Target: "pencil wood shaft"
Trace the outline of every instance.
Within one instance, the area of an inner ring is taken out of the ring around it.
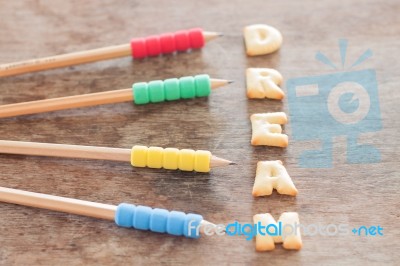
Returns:
[[[0,201],[15,204],[51,210],[68,213],[87,216],[97,218],[109,220],[114,220],[116,210],[117,206],[81,200],[38,193],[31,192],[15,189],[0,187]]]
[[[132,88],[125,89],[95,93],[78,95],[63,97],[27,102],[6,105],[0,106],[0,118],[32,114],[61,110],[84,107],[123,102],[133,101],[133,97]]]
[[[121,44],[123,45],[118,45],[95,49],[90,50],[59,55],[42,58],[28,60],[5,64],[0,65],[0,77],[4,77],[9,76],[39,71],[69,66],[109,59],[122,57],[131,55],[131,51],[130,44]]]
[[[78,145],[58,144],[42,143],[28,142],[16,141],[0,140],[0,153],[27,155],[40,156],[61,157],[72,158],[91,159],[104,160],[119,161],[130,162],[130,155],[131,151],[130,149],[114,148],[105,147],[87,146]]]

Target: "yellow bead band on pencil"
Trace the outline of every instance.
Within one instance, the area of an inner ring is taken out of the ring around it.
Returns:
[[[171,170],[175,170],[203,172],[210,172],[211,152],[203,150],[199,150],[195,151],[190,149],[184,149],[180,150],[175,148],[168,148],[164,149],[159,147],[133,146],[131,153],[131,162],[132,166],[137,167],[162,168]]]
[[[42,156],[90,159],[129,162],[132,166],[137,167],[162,168],[172,170],[192,171],[208,173],[212,167],[222,167],[235,164],[234,162],[212,155],[210,151],[201,150],[183,149],[181,150],[174,148],[148,147],[144,146],[133,146],[133,148],[117,148],[63,144],[43,143],[0,140],[0,154],[14,154]]]

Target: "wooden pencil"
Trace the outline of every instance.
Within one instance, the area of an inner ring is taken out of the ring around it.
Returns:
[[[3,64],[0,65],[0,77],[3,77],[21,74],[46,70],[70,66],[104,60],[128,56],[132,56],[132,48],[130,43],[118,45],[101,48],[90,50],[71,53],[35,59],[11,63]],[[204,42],[208,42],[222,35],[221,33],[203,31]]]
[[[31,207],[44,209],[61,212],[78,215],[113,221],[115,221],[118,206],[115,205],[99,203],[71,198],[57,196],[46,194],[31,192],[22,190],[3,187],[0,187],[0,202],[4,202],[14,204]],[[200,222],[200,233],[203,233],[206,226],[210,227],[215,227],[215,224],[214,224],[202,219]]]
[[[131,162],[131,155],[132,149],[116,148],[89,146],[78,145],[60,144],[29,142],[4,140],[0,140],[0,153],[7,154],[17,154],[22,155],[43,156],[54,157],[77,158],[84,159],[105,160],[114,161]],[[236,164],[228,160],[212,155],[210,162],[210,167],[221,167]]]
[[[19,116],[23,115],[40,113],[54,111],[76,108],[100,105],[132,101],[135,99],[131,88],[109,91],[79,95],[63,97],[26,102],[4,105],[0,106],[0,118]],[[233,81],[231,81],[220,79],[210,79],[211,83],[211,88],[215,89],[230,83]]]

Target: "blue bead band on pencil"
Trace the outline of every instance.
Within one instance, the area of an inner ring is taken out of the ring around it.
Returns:
[[[177,211],[172,211],[170,212],[164,209],[154,209],[144,206],[136,206],[132,204],[122,203],[118,205],[115,215],[115,222],[118,226],[125,227],[132,227],[141,230],[148,230],[160,233],[166,233],[177,236],[184,236],[190,238],[197,238],[200,236],[199,231],[199,226],[203,218],[201,215],[193,214],[187,214]]]

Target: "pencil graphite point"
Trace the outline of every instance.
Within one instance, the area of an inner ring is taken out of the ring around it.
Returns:
[[[223,36],[223,34],[219,32],[210,32],[204,31],[203,34],[204,38],[206,42],[210,41]]]

